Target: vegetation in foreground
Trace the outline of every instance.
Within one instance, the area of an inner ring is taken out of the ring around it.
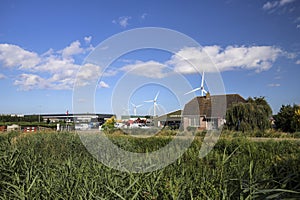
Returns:
[[[77,135],[72,133],[36,133],[28,134],[12,132],[12,133],[0,135],[0,199],[267,199],[300,198],[300,141],[279,141],[253,142],[246,139],[220,139],[210,154],[201,160],[198,156],[201,145],[201,139],[195,140],[185,154],[174,163],[165,168],[151,173],[137,174],[126,172],[122,172],[106,167],[95,159],[88,153]],[[167,144],[172,138],[164,137],[139,138],[127,136],[117,136],[111,135],[110,139],[124,149],[137,152],[149,152]]]

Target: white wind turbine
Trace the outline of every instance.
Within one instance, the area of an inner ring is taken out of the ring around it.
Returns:
[[[143,104],[137,105],[135,105],[135,104],[131,102],[131,104],[133,107],[135,117],[137,114],[137,108],[141,107]]]
[[[186,93],[184,94],[186,95],[192,93],[196,91],[201,90],[201,96],[203,96],[205,92],[206,95],[207,92],[204,88],[204,72],[203,70],[202,77],[201,86],[197,88],[193,89],[193,90]]]
[[[158,95],[159,97],[159,91],[158,91],[154,99],[152,100],[148,100],[143,102],[149,102],[147,103],[153,102],[153,114],[154,118],[156,115],[157,101]]]

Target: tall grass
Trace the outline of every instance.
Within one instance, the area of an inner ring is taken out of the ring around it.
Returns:
[[[121,172],[107,167],[100,163],[88,153],[77,135],[72,133],[41,133],[29,134],[25,136],[19,133],[0,134],[0,199],[267,199],[300,198],[300,143],[296,141],[282,141],[252,142],[245,139],[235,139],[231,140],[221,139],[207,156],[202,159],[198,157],[201,144],[201,140],[195,140],[183,156],[174,163],[165,168],[150,173],[138,174],[127,172]],[[116,144],[125,149],[137,152],[150,152],[170,142],[171,138],[155,137],[142,139],[128,136],[111,136],[111,140]]]

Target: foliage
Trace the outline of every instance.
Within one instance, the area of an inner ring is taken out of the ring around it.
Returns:
[[[187,129],[187,131],[194,132],[197,130],[197,127],[188,126]]]
[[[0,199],[288,199],[300,199],[300,186],[299,182],[300,176],[300,150],[298,141],[283,141],[253,142],[243,139],[219,140],[212,152],[202,159],[198,158],[201,145],[200,140],[195,140],[187,151],[176,161],[165,168],[149,173],[142,174],[118,171],[105,166],[92,157],[81,143],[79,138],[76,134],[60,132],[62,133],[54,133],[22,134],[18,133],[0,134]],[[140,138],[125,136],[110,136],[111,140],[123,148],[135,152],[150,152],[169,143],[171,139],[163,137]]]
[[[272,114],[272,112],[271,108],[267,102],[264,97],[255,97],[254,99],[250,98],[248,98],[246,103],[240,103],[236,104],[229,108],[228,109],[226,115],[226,128],[230,130],[241,131],[243,132],[248,131],[260,130],[263,131],[269,128],[270,128],[270,118]]]
[[[115,129],[115,125],[116,121],[114,116],[113,116],[107,120],[106,121],[102,126],[102,129],[107,133],[113,133],[113,132]]]
[[[0,115],[0,122],[36,122],[43,121],[42,117],[38,115],[27,115],[23,116],[11,115]]]
[[[292,105],[282,105],[277,115],[274,115],[274,117],[276,129],[281,130],[285,132],[291,132],[291,133],[299,130],[300,128],[300,106],[296,105],[290,106]]]

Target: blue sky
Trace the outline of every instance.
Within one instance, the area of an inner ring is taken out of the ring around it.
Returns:
[[[136,0],[118,1],[32,1],[0,0],[0,84],[1,90],[0,113],[14,114],[45,113],[57,113],[72,112],[72,103],[73,85],[78,71],[85,58],[104,40],[118,33],[136,28],[149,27],[159,27],[171,29],[182,33],[192,38],[202,45],[202,49],[185,48],[178,51],[178,55],[184,55],[198,65],[205,65],[200,59],[204,52],[208,54],[219,70],[223,79],[226,93],[239,93],[245,98],[259,96],[265,96],[276,114],[282,104],[300,104],[299,84],[300,60],[300,2],[296,0],[262,0],[192,1],[177,0],[173,1],[140,1]],[[142,77],[156,76],[159,80],[165,78],[166,65],[172,65],[172,69],[181,74],[188,80],[192,88],[199,87],[201,76],[180,62],[179,58],[170,53],[157,50],[143,50],[124,55],[117,60],[105,71],[106,75],[99,81],[95,96],[95,111],[101,113],[112,113],[111,100],[118,81],[128,70],[134,67],[141,69],[136,75]],[[143,101],[154,98],[159,90],[158,103],[165,112],[175,110],[181,107],[176,96],[165,88],[153,85],[147,85],[132,93],[129,103],[124,109],[133,112],[130,101],[137,105],[144,104],[136,110],[138,114],[152,113],[153,109],[150,104]],[[99,71],[103,72],[102,66],[91,66],[85,74],[78,74],[87,79],[99,77]],[[208,74],[213,72],[204,67]]]

